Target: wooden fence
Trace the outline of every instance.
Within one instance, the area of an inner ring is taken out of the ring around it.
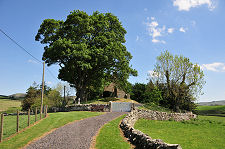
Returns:
[[[4,113],[2,113],[1,116],[0,131],[0,142],[4,141],[3,140],[4,124]],[[18,109],[17,112],[16,117],[16,121],[15,128],[17,134],[20,130],[19,129],[19,121],[20,113]],[[31,119],[30,117],[31,113],[30,108],[27,112],[27,127],[31,126],[30,125],[30,121]],[[33,122],[37,122],[38,109],[36,107],[35,110],[35,114],[34,112],[35,117],[35,121]],[[43,115],[44,113],[44,118],[47,117],[47,107],[48,109],[47,104],[44,108],[44,112]],[[42,116],[40,112],[40,121],[42,118]]]

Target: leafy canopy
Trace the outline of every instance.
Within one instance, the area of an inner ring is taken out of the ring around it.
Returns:
[[[153,80],[154,84],[160,89],[163,91],[164,95],[163,94],[163,99],[169,104],[170,108],[172,108],[177,111],[181,106],[183,110],[184,109],[190,110],[190,107],[198,95],[202,93],[201,90],[204,84],[205,84],[203,71],[201,70],[199,65],[197,64],[193,64],[190,60],[190,59],[185,57],[181,55],[173,55],[167,51],[161,53],[161,55],[157,57],[157,61],[155,67],[154,72],[151,76],[151,81]]]
[[[50,19],[44,20],[39,29],[35,39],[46,45],[44,49],[43,59],[49,66],[53,64],[59,64],[60,68],[58,78],[68,82],[77,89],[77,96],[83,99],[87,93],[88,89],[94,86],[95,88],[102,87],[102,84],[106,81],[112,81],[123,87],[127,85],[127,80],[130,75],[137,75],[137,72],[128,65],[132,57],[130,53],[126,49],[124,44],[126,31],[122,26],[117,17],[110,13],[100,13],[96,11],[91,15],[89,15],[83,11],[75,10],[68,15],[65,21]]]

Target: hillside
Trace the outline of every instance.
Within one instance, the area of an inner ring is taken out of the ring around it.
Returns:
[[[198,105],[203,106],[212,106],[221,105],[225,105],[225,100],[222,100],[218,101],[206,102],[202,102],[198,103]]]
[[[219,105],[215,106],[198,106],[197,109],[197,114],[203,115],[207,115],[220,116],[224,116],[225,118],[225,105]]]

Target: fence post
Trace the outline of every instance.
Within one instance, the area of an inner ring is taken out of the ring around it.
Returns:
[[[35,109],[35,123],[37,120],[37,106]]]
[[[19,132],[19,110],[17,110],[17,123],[16,132]]]
[[[42,118],[42,110],[41,112],[42,108],[41,107],[40,112],[40,121]]]
[[[2,112],[1,117],[1,121],[0,134],[0,142],[2,142],[3,138],[3,124],[4,114]]]
[[[109,110],[110,108],[109,112],[112,112],[112,101],[109,101]]]
[[[46,116],[46,104],[44,107],[44,114],[43,112],[45,118]]]
[[[28,126],[30,126],[30,109],[28,109]]]
[[[46,105],[46,116],[47,118],[48,109],[48,105]]]

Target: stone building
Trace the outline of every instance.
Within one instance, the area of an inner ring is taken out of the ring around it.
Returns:
[[[125,93],[124,91],[119,89],[119,88],[116,87],[114,83],[110,83],[109,85],[104,88],[103,97],[111,97],[122,98],[126,98],[130,99],[130,95]]]

